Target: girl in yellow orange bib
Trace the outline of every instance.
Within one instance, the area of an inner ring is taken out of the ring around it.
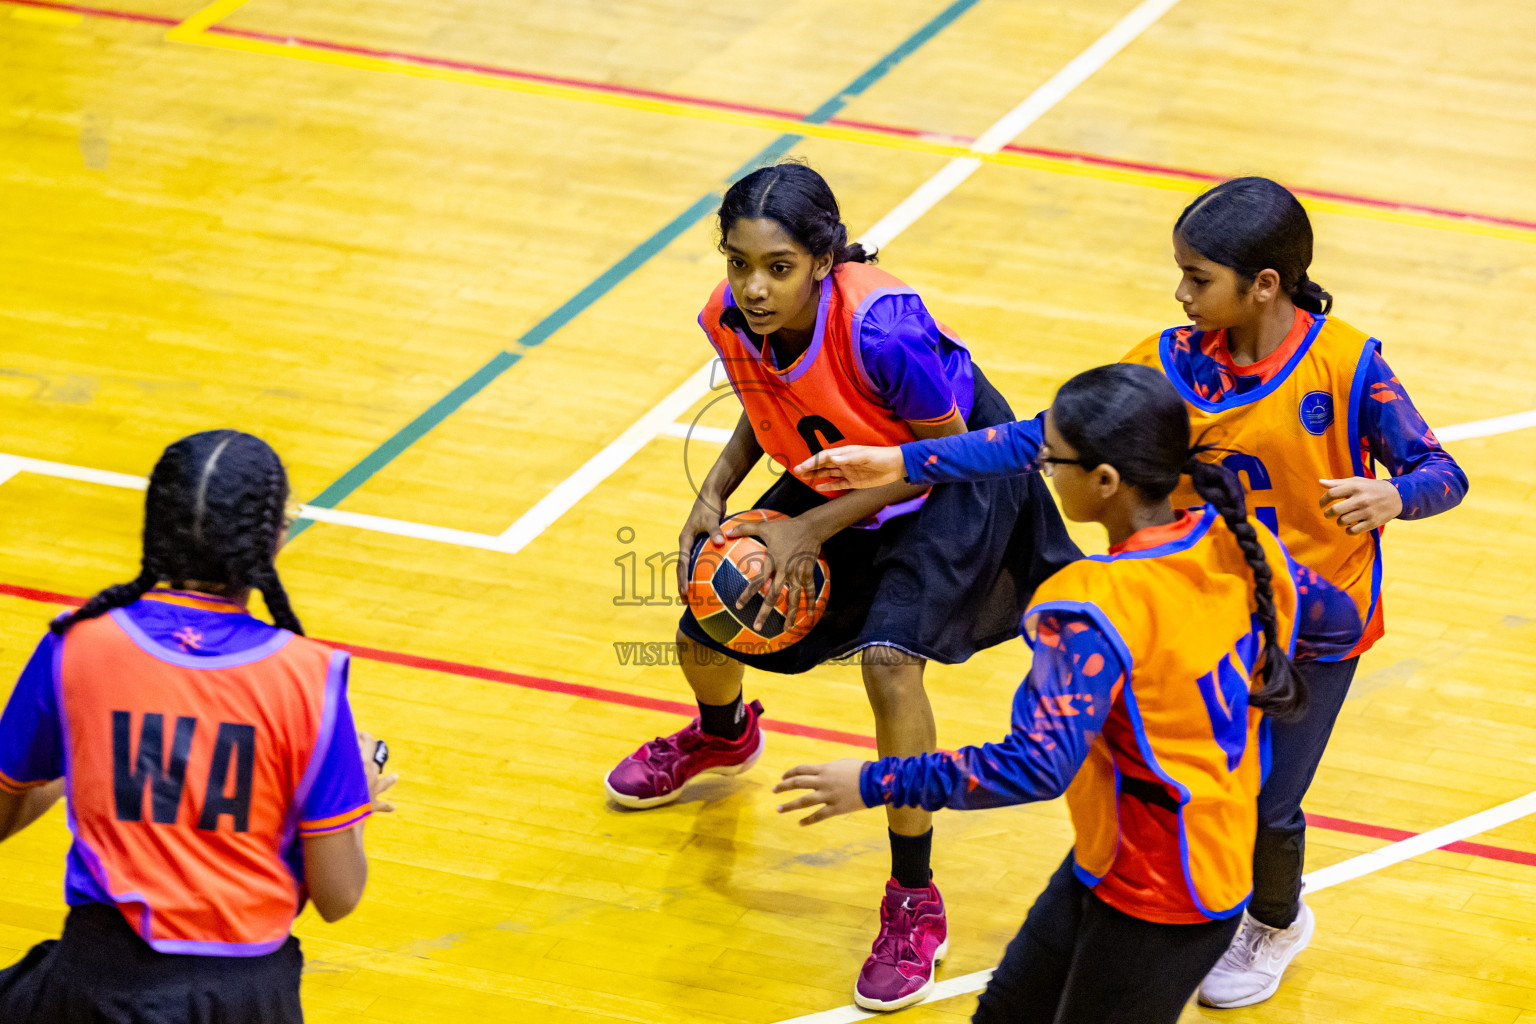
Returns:
[[[1308,278],[1313,238],[1306,211],[1288,190],[1265,178],[1239,178],[1217,186],[1190,204],[1174,226],[1174,254],[1182,275],[1175,294],[1193,325],[1168,329],[1145,340],[1124,358],[1163,371],[1186,401],[1195,435],[1224,449],[1219,460],[1247,483],[1255,517],[1275,529],[1298,561],[1350,594],[1364,627],[1353,644],[1303,666],[1313,700],[1306,716],[1275,726],[1273,771],[1260,797],[1254,895],[1242,932],[1199,993],[1208,1006],[1235,1007],[1263,1001],[1277,989],[1286,966],[1311,938],[1314,917],[1301,899],[1305,822],[1301,807],[1354,674],[1359,655],[1382,636],[1380,531],[1392,518],[1421,519],[1456,506],[1467,490],[1466,476],[1441,446],[1382,357],[1378,340],[1328,314],[1332,298]],[[817,464],[831,486],[872,486],[890,478],[924,483],[1026,472],[1041,431],[1037,420],[998,427],[987,445],[958,446],[925,441],[896,448],[822,452]],[[1196,504],[1195,492],[1182,484],[1173,494],[1175,504]],[[1385,465],[1391,479],[1376,478],[1374,463]]]
[[[1304,680],[1291,667],[1290,654],[1334,651],[1358,634],[1358,618],[1346,596],[1293,562],[1273,532],[1246,520],[1241,486],[1225,470],[1194,457],[1186,409],[1168,380],[1149,368],[1119,364],[1087,371],[1061,387],[1030,462],[1050,473],[1067,517],[1105,526],[1111,551],[1067,566],[1038,589],[1022,623],[1034,663],[1013,704],[1012,730],[1006,739],[953,752],[793,768],[776,790],[809,790],[780,811],[823,805],[804,824],[870,805],[981,808],[1066,796],[1076,835],[1075,848],[1034,905],[980,1000],[975,1021],[1071,1024],[1170,1024],[1236,932],[1250,892],[1257,798],[1266,763],[1268,714],[1295,714],[1305,703]],[[1205,506],[1175,511],[1168,498],[1185,473]],[[987,443],[979,433],[954,442],[977,448]]]

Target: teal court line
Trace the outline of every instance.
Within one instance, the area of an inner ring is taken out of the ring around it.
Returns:
[[[524,334],[510,350],[500,352],[309,501],[312,506],[333,508],[518,362],[531,349],[543,343],[718,207],[718,192],[713,191],[701,197],[678,216],[632,250]],[[803,118],[809,124],[824,124],[981,0],[956,0],[824,103]],[[757,168],[776,162],[804,138],[801,134],[782,134],[727,178],[727,186]],[[289,531],[289,542],[304,532],[315,521],[300,518]]]

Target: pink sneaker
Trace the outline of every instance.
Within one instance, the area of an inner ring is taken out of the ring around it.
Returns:
[[[887,884],[881,911],[881,930],[855,984],[855,1001],[861,1007],[871,1010],[887,1011],[899,1009],[921,1001],[933,985],[935,966],[948,952],[947,922],[942,897],[932,883],[925,889],[905,889],[892,878]]]
[[[676,800],[684,783],[704,771],[725,775],[737,774],[751,768],[761,756],[765,740],[758,721],[763,709],[759,701],[753,701],[745,707],[748,718],[747,729],[737,741],[727,741],[703,732],[698,718],[677,733],[650,741],[619,763],[606,777],[604,783],[608,796],[622,806],[635,809],[651,808]]]

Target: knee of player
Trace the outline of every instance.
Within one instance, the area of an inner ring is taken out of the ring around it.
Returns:
[[[894,712],[916,700],[924,700],[923,661],[908,657],[871,659],[866,657],[862,669],[866,691],[875,713]]]

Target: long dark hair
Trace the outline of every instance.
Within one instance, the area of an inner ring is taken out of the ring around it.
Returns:
[[[731,227],[740,219],[769,219],[779,224],[790,237],[816,258],[831,255],[834,266],[848,262],[874,262],[876,257],[857,242],[849,243],[847,227],[842,223],[838,203],[829,185],[819,173],[802,163],[786,162],[753,171],[734,183],[725,194],[718,212],[718,222],[721,248]]]
[[[190,435],[168,446],[151,472],[146,500],[141,569],[134,581],[105,588],[70,615],[53,622],[52,630],[61,635],[76,623],[135,602],[162,581],[181,588],[187,580],[260,590],[277,626],[302,635],[303,630],[273,565],[289,490],[286,473],[275,451],[261,439],[235,430],[215,430]]]
[[[1147,366],[1120,363],[1093,368],[1074,377],[1059,389],[1051,408],[1055,426],[1087,468],[1106,463],[1118,471],[1122,480],[1153,502],[1163,500],[1172,492],[1182,475],[1190,475],[1197,494],[1216,509],[1241,548],[1252,573],[1258,616],[1265,640],[1261,690],[1250,696],[1250,704],[1281,719],[1299,717],[1307,703],[1305,681],[1296,671],[1278,634],[1277,614],[1272,585],[1273,574],[1256,531],[1247,517],[1242,486],[1234,475],[1222,467],[1200,458],[1211,446],[1191,445],[1188,408],[1165,376]]]
[[[1273,269],[1279,274],[1281,291],[1297,306],[1312,313],[1325,314],[1332,308],[1332,296],[1306,275],[1313,257],[1313,233],[1306,210],[1292,193],[1273,180],[1254,176],[1231,179],[1212,188],[1188,205],[1175,223],[1175,231],[1185,243],[1205,258],[1231,269],[1250,284],[1262,269]]]

